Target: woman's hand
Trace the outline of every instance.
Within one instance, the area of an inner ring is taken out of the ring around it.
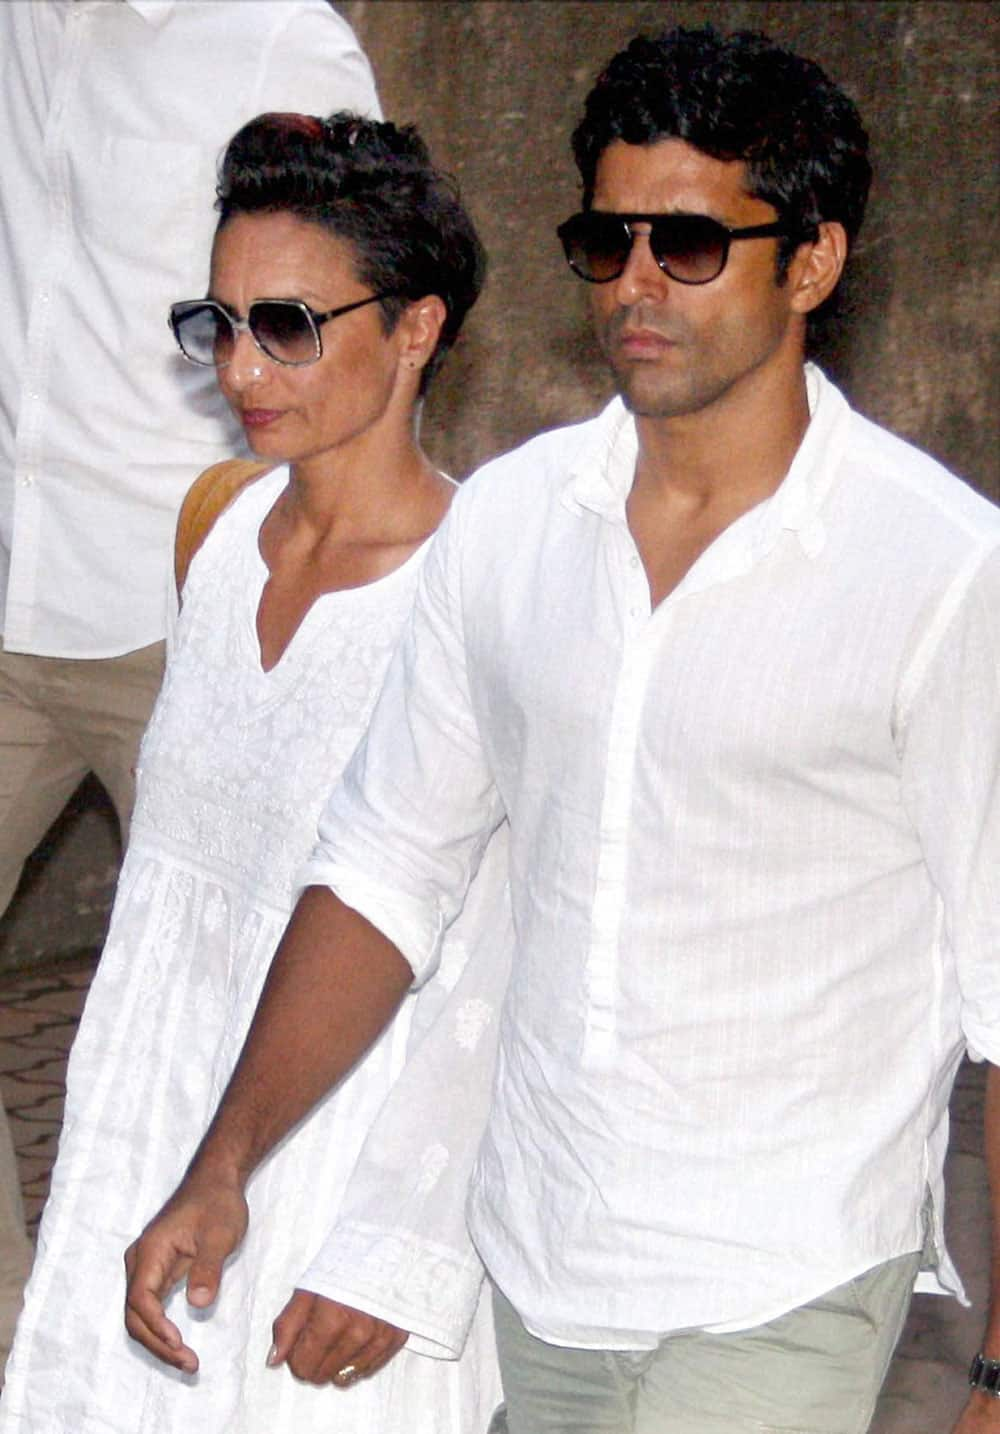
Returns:
[[[179,1329],[165,1316],[164,1301],[175,1286],[187,1276],[187,1302],[199,1309],[209,1306],[217,1297],[225,1260],[240,1244],[247,1228],[248,1212],[241,1186],[237,1182],[204,1175],[189,1175],[155,1218],[125,1253],[127,1280],[125,1322],[128,1333],[158,1359],[186,1373],[194,1373],[200,1365],[195,1351],[184,1344]]]
[[[359,1379],[372,1376],[384,1367],[406,1343],[409,1333],[380,1319],[312,1292],[297,1289],[273,1324],[274,1342],[266,1363],[274,1368],[285,1362],[297,1378],[316,1385],[331,1383],[340,1388],[348,1387]]]

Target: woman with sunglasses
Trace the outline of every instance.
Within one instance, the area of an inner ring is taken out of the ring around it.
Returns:
[[[477,1096],[491,1061],[499,951],[486,962],[465,962],[475,935],[503,948],[502,856],[494,842],[436,977],[405,1001],[395,1023],[343,1085],[315,1109],[250,1184],[250,1229],[211,1311],[194,1311],[177,1291],[169,1309],[185,1345],[158,1364],[122,1328],[122,1252],[177,1184],[229,1076],[312,845],[323,801],[363,730],[417,582],[425,542],[445,513],[454,488],[422,451],[416,433],[421,396],[481,288],[484,256],[470,220],[413,131],[356,118],[263,115],[238,132],[223,159],[208,298],[175,304],[170,323],[186,358],[212,367],[261,464],[214,523],[189,565],[163,689],[142,748],[136,813],[108,940],[71,1058],[65,1130],[0,1420],[4,1434],[312,1434],[472,1434],[485,1430],[498,1399],[491,1334],[475,1310],[479,1266],[464,1234],[461,1188],[477,1144]],[[302,1382],[287,1367],[293,1335],[320,1298],[344,1323],[326,1363]],[[211,502],[221,476],[209,470],[185,509]]]

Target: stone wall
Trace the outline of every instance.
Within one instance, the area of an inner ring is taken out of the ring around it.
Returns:
[[[858,102],[873,139],[876,176],[869,213],[845,283],[845,327],[825,344],[821,359],[862,409],[947,462],[993,495],[1000,496],[996,454],[997,389],[994,338],[1000,303],[1000,268],[994,234],[997,193],[995,78],[998,9],[989,3],[815,3],[662,3],[457,0],[361,0],[339,6],[354,25],[374,64],[387,117],[417,121],[439,163],[457,176],[492,258],[489,285],[429,404],[428,430],[437,454],[458,475],[537,430],[589,414],[610,391],[588,331],[584,288],[565,267],[553,230],[577,206],[578,188],[567,141],[596,72],[634,34],[676,23],[759,29],[820,62]]]
[[[489,284],[429,401],[425,432],[431,452],[457,476],[539,429],[590,414],[610,391],[587,326],[584,287],[566,271],[553,230],[577,205],[577,188],[567,140],[596,71],[632,34],[677,22],[761,29],[822,63],[857,99],[873,137],[876,174],[869,215],[845,282],[845,324],[825,341],[821,359],[861,408],[942,459],[994,497],[1000,497],[996,452],[998,397],[994,341],[1000,286],[994,231],[997,194],[995,72],[998,10],[990,3],[816,3],[587,3],[546,0],[359,0],[341,5],[373,60],[387,116],[418,122],[437,160],[458,178],[492,257]],[[113,881],[115,848],[112,820],[90,788],[61,827],[55,851],[43,853],[0,931],[0,963],[20,964],[99,941]]]

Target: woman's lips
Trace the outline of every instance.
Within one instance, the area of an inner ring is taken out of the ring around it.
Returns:
[[[255,409],[244,409],[240,415],[242,424],[246,428],[260,429],[273,423],[282,416],[282,410]]]

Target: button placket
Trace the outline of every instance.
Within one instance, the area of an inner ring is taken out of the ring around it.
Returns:
[[[653,651],[649,636],[650,603],[645,573],[626,528],[626,536],[632,552],[624,568],[625,606],[623,617],[622,659],[610,720],[594,895],[591,913],[591,936],[587,967],[587,1010],[584,1034],[583,1059],[592,1066],[610,1063],[615,1054],[618,956],[624,912],[628,857],[628,837],[637,744]]]
[[[44,134],[44,152],[50,209],[49,242],[39,267],[39,280],[29,312],[26,342],[24,385],[15,438],[15,470],[17,477],[14,508],[12,544],[5,623],[8,641],[28,641],[36,597],[41,552],[42,494],[38,480],[43,471],[42,449],[52,347],[53,287],[60,272],[68,268],[72,233],[66,142],[67,108],[81,67],[83,31],[77,22],[83,16],[72,10],[64,34],[61,61]]]
[[[625,587],[627,595],[627,613],[633,633],[638,626],[650,618],[651,612],[649,586],[644,567],[631,533],[626,524],[625,529],[625,538],[628,545],[629,553],[624,572]]]

